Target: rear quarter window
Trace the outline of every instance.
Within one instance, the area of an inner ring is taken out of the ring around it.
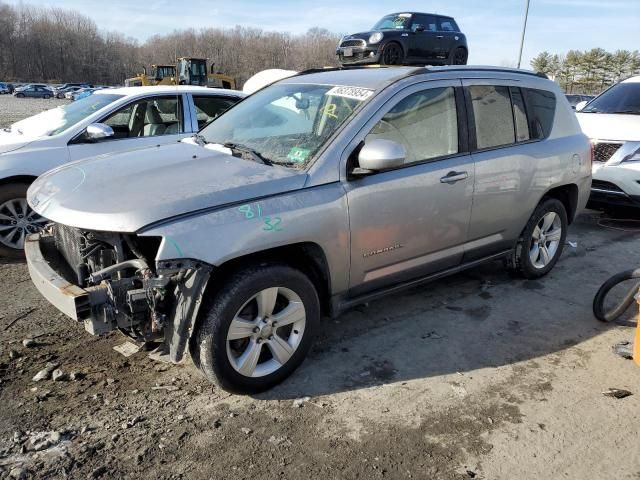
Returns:
[[[550,134],[552,129],[556,106],[556,98],[554,93],[544,90],[527,88],[523,88],[522,91],[524,95],[526,104],[531,136],[532,139],[542,139],[547,138]]]

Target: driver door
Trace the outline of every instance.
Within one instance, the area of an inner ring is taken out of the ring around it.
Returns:
[[[83,138],[82,133],[69,144],[70,161],[108,153],[113,153],[151,146],[162,145],[176,142],[192,134],[191,119],[184,107],[183,95],[171,96],[154,96],[136,100],[105,116],[99,122],[110,126],[114,130],[115,136],[98,141],[91,141]]]
[[[437,32],[436,17],[431,15],[415,14],[412,21],[409,45],[409,55],[413,61],[423,62],[435,58],[435,53],[437,41]]]
[[[458,133],[459,115],[463,117],[461,82],[452,80],[425,83],[408,88],[388,102],[383,110],[367,124],[367,136],[355,138],[356,142],[380,139],[392,140],[404,146],[407,153],[404,166],[395,169],[352,178],[346,183],[351,235],[351,265],[350,282],[351,294],[356,295],[381,288],[387,285],[424,276],[459,265],[462,259],[467,238],[473,196],[474,164],[467,150],[465,136]]]

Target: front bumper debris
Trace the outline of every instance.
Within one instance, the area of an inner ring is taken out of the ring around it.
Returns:
[[[107,289],[106,285],[101,285],[84,289],[73,284],[52,268],[50,261],[43,252],[55,250],[53,236],[45,234],[32,234],[26,238],[24,249],[30,276],[38,291],[53,305],[66,315],[77,321],[87,321],[91,316],[93,308],[98,305],[105,303],[107,299]]]

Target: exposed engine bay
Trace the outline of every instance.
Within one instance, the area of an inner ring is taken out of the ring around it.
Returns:
[[[162,340],[172,360],[176,362],[182,359],[211,269],[209,265],[194,261],[184,260],[154,262],[162,239],[158,237],[142,237],[130,234],[83,230],[58,224],[50,224],[41,236],[40,241],[43,256],[53,270],[70,283],[79,286],[87,296],[76,302],[76,319],[84,322],[86,331],[98,336],[117,329],[136,340],[145,342]]]

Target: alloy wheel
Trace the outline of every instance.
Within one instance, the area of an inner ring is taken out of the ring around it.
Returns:
[[[27,234],[40,232],[48,220],[36,213],[30,208],[25,198],[15,198],[0,204],[0,244],[13,249],[22,249]]]
[[[454,56],[453,63],[455,65],[464,65],[466,64],[467,56],[465,50],[461,48],[459,48],[454,52]]]
[[[242,375],[249,377],[262,377],[275,372],[288,362],[301,343],[304,333],[306,321],[306,311],[301,298],[292,290],[282,287],[271,287],[258,292],[239,309],[230,324],[227,335],[227,356],[233,368]]]
[[[541,269],[546,267],[553,259],[557,253],[562,236],[562,225],[560,217],[556,212],[548,212],[539,221],[533,231],[531,245],[529,253],[531,262],[535,268]]]
[[[396,65],[401,63],[402,51],[398,45],[391,43],[384,48],[383,55],[383,61],[385,65]]]

